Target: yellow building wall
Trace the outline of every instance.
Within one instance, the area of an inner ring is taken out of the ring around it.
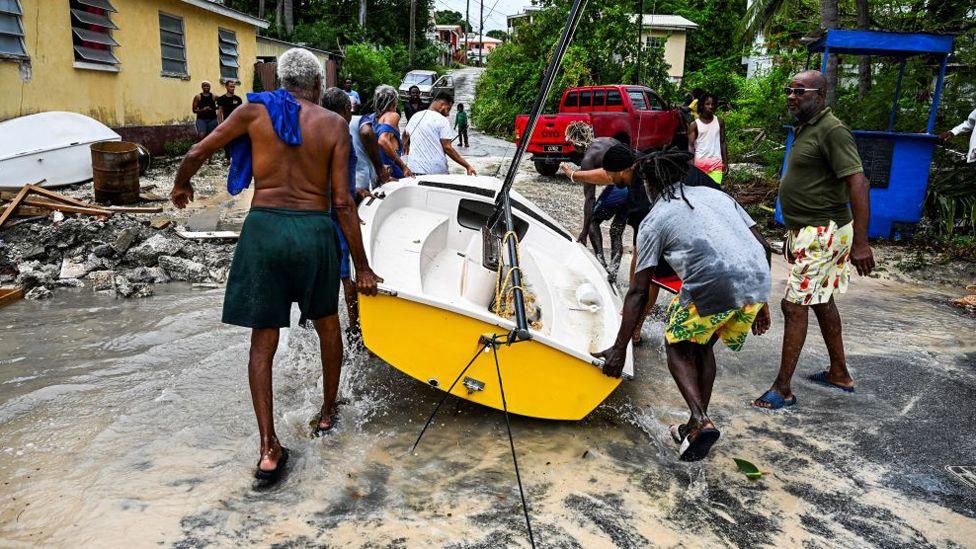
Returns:
[[[188,122],[195,118],[191,110],[193,96],[199,92],[202,80],[212,81],[215,93],[221,93],[218,45],[218,27],[234,31],[238,40],[240,95],[251,90],[256,49],[256,30],[254,26],[195,7],[178,0],[115,0],[113,4],[119,11],[110,17],[119,28],[112,35],[120,45],[113,50],[120,61],[119,72],[107,72],[73,67],[74,61],[70,13],[67,0],[29,0],[21,2],[24,12],[25,41],[30,59],[30,79],[24,80],[19,62],[0,60],[0,120],[39,112],[57,110],[77,112],[90,116],[111,127],[174,124]],[[160,76],[162,69],[159,22],[159,11],[183,18],[189,79]]]
[[[682,30],[673,30],[669,31],[656,29],[648,30],[645,29],[642,34],[641,42],[646,44],[647,37],[666,37],[664,49],[664,61],[670,65],[668,72],[670,77],[674,79],[679,79],[683,78],[686,49],[686,32]]]

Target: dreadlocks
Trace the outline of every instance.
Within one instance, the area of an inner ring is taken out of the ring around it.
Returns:
[[[565,139],[575,147],[581,151],[587,149],[590,144],[594,139],[594,132],[592,126],[582,121],[574,121],[567,125],[565,132]]]
[[[662,150],[651,152],[638,157],[636,165],[638,175],[648,187],[654,190],[657,197],[662,197],[666,200],[676,199],[679,195],[690,208],[694,209],[685,196],[683,182],[689,166],[688,162],[692,157],[691,153],[674,147],[668,147]]]

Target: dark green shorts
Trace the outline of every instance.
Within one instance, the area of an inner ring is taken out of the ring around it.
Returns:
[[[277,328],[289,326],[291,303],[297,302],[301,312],[300,323],[337,314],[338,305],[340,257],[336,229],[327,212],[278,208],[253,207],[247,215],[235,252],[227,283],[222,319],[224,323],[253,328]]]

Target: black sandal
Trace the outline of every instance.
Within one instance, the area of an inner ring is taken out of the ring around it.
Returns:
[[[254,474],[255,478],[262,481],[274,482],[278,480],[285,469],[289,457],[289,453],[288,449],[282,446],[280,449],[280,455],[277,461],[275,469],[271,471],[265,471],[260,468],[260,459]]]
[[[720,432],[714,427],[710,427],[700,428],[696,431],[692,431],[688,432],[680,448],[679,459],[682,461],[698,461],[704,459],[708,454],[711,448],[720,436]]]

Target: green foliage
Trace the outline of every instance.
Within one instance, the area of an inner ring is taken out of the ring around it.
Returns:
[[[494,50],[489,64],[478,85],[472,115],[477,126],[484,131],[507,136],[512,134],[515,116],[530,109],[538,93],[543,73],[549,62],[556,43],[566,22],[569,5],[568,0],[546,0],[533,25],[520,27],[518,37]],[[634,5],[628,0],[605,0],[593,4],[585,11],[574,39],[565,56],[545,108],[550,112],[558,105],[561,91],[568,87],[595,84],[631,83],[636,75],[637,26],[630,18]],[[641,82],[654,88],[668,99],[673,99],[676,91],[667,74],[668,69],[660,49],[644,49]]]
[[[399,55],[406,56],[406,50],[401,46],[392,47],[378,46],[370,44],[355,44],[346,48],[346,55],[341,67],[340,79],[350,78],[354,81],[359,92],[364,100],[368,97],[372,97],[375,88],[382,84],[397,85],[403,73],[399,73],[399,67],[394,68],[391,64],[398,63]]]
[[[486,32],[485,31],[485,35],[489,37],[504,41],[508,41],[509,37],[508,33],[502,30],[498,29],[494,29]]]
[[[464,16],[461,12],[450,10],[438,10],[434,12],[435,23],[439,25],[457,25],[461,26],[463,32],[471,32],[472,30],[470,25],[465,21]]]
[[[166,141],[164,144],[164,155],[168,157],[184,157],[189,150],[197,141],[191,138],[186,138],[184,139],[178,139]]]

